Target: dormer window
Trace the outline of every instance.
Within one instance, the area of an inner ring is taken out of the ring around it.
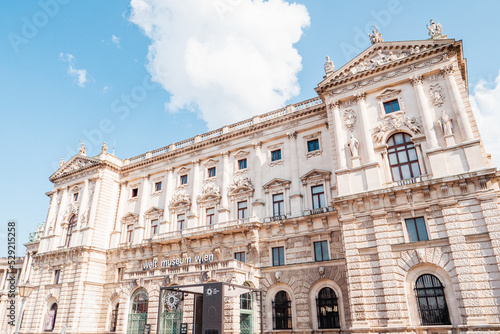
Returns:
[[[391,114],[389,113],[395,112],[400,110],[398,99],[396,99],[386,102],[383,103],[384,109],[386,114]]]

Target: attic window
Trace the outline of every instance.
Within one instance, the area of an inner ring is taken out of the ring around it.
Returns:
[[[398,99],[396,99],[386,102],[383,103],[384,109],[386,114],[391,114],[389,113],[395,112],[400,110]]]

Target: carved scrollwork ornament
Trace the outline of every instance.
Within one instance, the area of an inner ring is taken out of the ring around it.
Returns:
[[[355,95],[356,100],[358,103],[361,102],[365,102],[366,100],[366,93],[359,93]]]
[[[450,65],[446,66],[440,69],[440,72],[444,75],[452,75],[454,71],[453,65]]]
[[[349,109],[344,112],[344,122],[347,129],[352,132],[357,121],[357,117],[354,111],[355,110]]]
[[[331,102],[330,102],[328,106],[330,110],[335,109],[339,109],[341,104],[340,105],[340,101],[336,100],[335,100]]]
[[[423,76],[421,75],[417,75],[410,77],[410,81],[412,86],[419,85],[423,84]]]

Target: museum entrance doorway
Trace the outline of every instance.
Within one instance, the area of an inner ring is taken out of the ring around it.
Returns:
[[[242,334],[263,333],[262,304],[262,291],[252,287],[248,284],[240,285],[222,282],[213,282],[209,283],[186,285],[177,285],[160,288],[160,294],[158,310],[158,321],[157,334],[222,334],[226,330]]]

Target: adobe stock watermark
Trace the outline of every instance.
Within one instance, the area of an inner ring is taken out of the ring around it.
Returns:
[[[29,43],[29,41],[36,37],[39,31],[49,23],[50,19],[55,17],[60,11],[62,5],[68,4],[71,0],[41,0],[37,3],[41,10],[36,11],[30,18],[22,16],[21,20],[22,24],[19,33],[13,32],[8,32],[7,37],[11,46],[15,53],[19,53],[21,46]]]
[[[392,20],[393,16],[403,12],[403,7],[400,0],[389,0],[385,9],[382,9],[377,11],[371,10],[370,14],[373,20],[368,21],[365,25],[363,31],[358,25],[354,29],[355,34],[352,43],[352,44],[343,42],[339,44],[345,60],[349,60],[354,58],[370,45],[370,40],[368,36],[373,28],[373,26],[382,27],[387,27]]]
[[[219,18],[224,19],[224,17],[225,13],[232,10],[239,5],[242,1],[243,0],[218,0],[213,3],[213,4],[217,13],[219,17]]]
[[[131,111],[137,108],[147,97],[149,92],[157,88],[158,84],[151,82],[151,76],[147,75],[143,79],[141,84],[133,87],[129,93],[123,93],[111,103],[110,108],[111,112],[117,115],[119,120],[123,121],[130,115]],[[87,151],[92,151],[96,148],[100,148],[103,143],[104,135],[112,133],[116,128],[116,122],[111,118],[105,117],[101,119],[96,127],[82,130],[82,140],[85,144]],[[78,153],[79,145],[75,147],[68,145],[66,147],[66,153],[64,157],[65,161],[67,161],[76,154]],[[56,171],[59,167],[59,162],[56,161],[52,163],[52,168]]]

